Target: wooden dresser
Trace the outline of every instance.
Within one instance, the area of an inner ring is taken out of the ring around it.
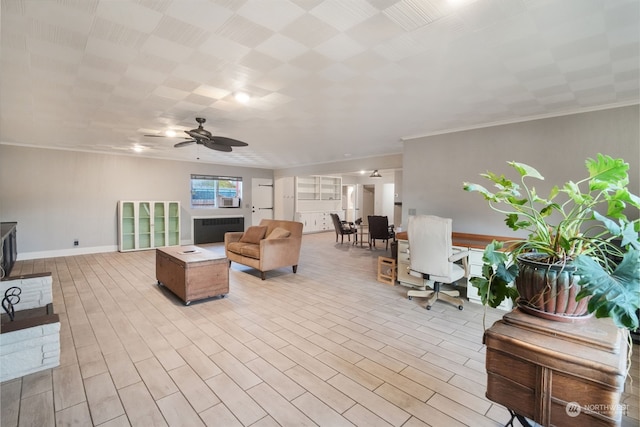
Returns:
[[[485,332],[487,381],[487,398],[504,406],[516,413],[545,426],[620,426],[623,406],[619,402],[625,383],[627,356],[627,342],[623,335],[610,320],[593,318],[577,323],[565,323],[546,320],[529,315],[515,309]]]

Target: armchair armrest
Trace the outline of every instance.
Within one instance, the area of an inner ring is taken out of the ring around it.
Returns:
[[[301,238],[296,238],[286,237],[288,238],[268,239],[264,239],[260,241],[260,262],[263,270],[269,270],[286,266],[298,265],[301,242]]]
[[[345,230],[354,230],[356,229],[354,223],[352,222],[348,222],[343,220],[342,222],[341,220],[341,225],[344,231]]]
[[[454,253],[447,259],[451,262],[455,262],[461,260],[462,260],[462,265],[464,269],[465,273],[464,277],[469,277],[470,272],[470,268],[468,263],[469,251],[467,250],[460,250],[454,249]]]

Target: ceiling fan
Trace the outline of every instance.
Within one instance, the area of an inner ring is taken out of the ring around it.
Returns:
[[[210,149],[225,152],[231,152],[233,147],[249,146],[247,143],[237,140],[220,136],[214,136],[208,131],[203,128],[203,123],[205,123],[207,119],[198,117],[195,119],[199,124],[198,128],[186,131],[184,132],[192,138],[192,139],[174,144],[175,148],[186,146],[194,143],[202,145]],[[162,137],[165,135],[144,135],[151,137]]]

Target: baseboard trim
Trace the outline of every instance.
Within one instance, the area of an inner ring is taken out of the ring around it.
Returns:
[[[96,253],[115,252],[118,250],[118,246],[101,246],[97,247],[87,247],[66,249],[46,251],[30,252],[18,253],[17,260],[18,261],[47,258],[63,257],[68,256],[83,255]]]

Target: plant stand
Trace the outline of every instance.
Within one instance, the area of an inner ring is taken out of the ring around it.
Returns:
[[[503,405],[518,416],[522,416],[545,426],[583,426],[588,425],[619,426],[624,406],[620,401],[626,376],[627,343],[623,333],[608,319],[592,319],[574,323],[556,322],[528,315],[517,309],[506,315],[485,332],[484,339],[486,344],[487,396],[490,400]]]

